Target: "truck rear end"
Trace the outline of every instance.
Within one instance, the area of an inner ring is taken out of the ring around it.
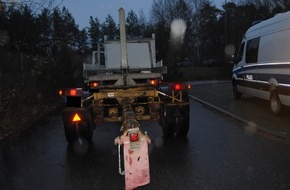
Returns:
[[[129,40],[126,39],[124,10],[120,8],[120,40],[116,41],[109,41],[105,40],[102,51],[99,49],[93,52],[92,64],[84,64],[83,69],[83,73],[84,81],[87,86],[87,91],[77,88],[63,90],[66,102],[66,107],[63,112],[63,120],[66,137],[68,142],[73,142],[77,141],[81,143],[83,140],[92,141],[93,129],[105,122],[119,122],[121,129],[121,135],[115,138],[115,144],[118,144],[119,156],[119,172],[126,176],[126,189],[134,189],[139,186],[150,183],[149,171],[148,146],[150,139],[147,133],[143,132],[141,127],[139,121],[146,120],[158,122],[162,127],[164,136],[169,137],[179,136],[186,137],[189,127],[189,107],[188,94],[189,86],[185,83],[162,83],[163,75],[167,72],[167,68],[162,65],[162,62],[156,63],[155,48],[155,36],[149,39]],[[121,146],[123,149],[125,171],[121,172],[120,155]]]

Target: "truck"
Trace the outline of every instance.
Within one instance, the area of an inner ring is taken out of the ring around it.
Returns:
[[[232,78],[234,96],[237,100],[241,98],[242,94],[246,94],[270,101],[270,108],[273,114],[280,114],[283,106],[290,106],[290,96],[289,92],[290,88],[290,79],[289,75],[290,67],[290,55],[289,53],[290,49],[289,45],[290,41],[290,30],[289,26],[290,18],[290,12],[278,14],[271,18],[260,22],[252,26],[247,30],[241,43],[240,48],[234,62]]]
[[[126,183],[126,189],[134,189],[139,186],[147,184],[150,182],[149,174],[148,143],[150,143],[150,138],[147,133],[142,131],[141,121],[148,120],[156,122],[162,127],[164,137],[186,137],[189,129],[189,114],[190,110],[188,94],[190,86],[183,82],[163,82],[163,75],[167,73],[167,67],[161,62],[156,62],[155,37],[154,33],[151,38],[127,40],[125,27],[124,10],[120,8],[119,12],[120,22],[120,40],[109,40],[105,37],[103,44],[99,46],[98,50],[92,52],[92,64],[83,64],[83,78],[87,88],[74,88],[62,89],[61,93],[65,98],[65,107],[63,111],[63,122],[66,139],[69,143],[80,142],[80,144],[92,141],[93,131],[99,126],[108,122],[119,122],[121,130],[120,136],[115,138],[115,144],[119,145],[119,173],[125,175]],[[122,145],[123,147],[125,173],[121,171],[120,156],[120,151]]]
[[[76,88],[62,89],[62,94],[65,99],[65,108],[63,111],[63,119],[65,135],[68,142],[72,142],[80,136],[89,141],[92,139],[94,129],[104,122],[119,122],[124,123],[127,116],[124,112],[126,105],[131,106],[130,110],[133,111],[136,117],[136,121],[149,120],[157,122],[162,127],[163,135],[167,137],[172,137],[176,136],[185,137],[189,129],[189,113],[190,109],[189,104],[188,93],[190,86],[183,82],[162,82],[163,74],[167,73],[167,67],[162,65],[162,61],[156,63],[155,36],[153,33],[152,38],[142,39],[127,40],[124,33],[120,32],[120,36],[121,40],[109,40],[105,37],[102,50],[92,51],[92,64],[83,64],[83,75],[87,90],[83,88]],[[77,121],[78,127],[78,132],[75,128],[75,121]]]

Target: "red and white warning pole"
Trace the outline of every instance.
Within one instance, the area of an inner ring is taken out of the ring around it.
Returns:
[[[122,118],[123,122],[122,127],[123,134],[115,139],[115,144],[118,144],[119,156],[119,172],[125,176],[125,186],[126,190],[134,189],[140,186],[142,186],[150,183],[149,161],[148,150],[148,143],[150,143],[150,138],[140,130],[139,125],[134,112],[132,108],[133,101],[129,98],[124,98],[121,103],[122,107]],[[121,56],[122,54],[121,63],[121,68],[124,76],[123,81],[123,85],[127,85],[127,80],[126,76],[128,68],[127,55],[126,31],[125,26],[125,12],[123,8],[119,9],[120,27],[120,36]],[[124,172],[121,171],[121,166],[120,147],[123,146]]]
[[[149,137],[140,130],[138,120],[137,122],[135,114],[132,109],[130,99],[124,99],[122,103],[123,119],[123,123],[122,127],[123,131],[123,134],[115,139],[115,144],[118,144],[119,156],[119,170],[120,174],[125,175],[125,186],[126,190],[134,189],[140,186],[142,186],[150,183],[149,159],[148,152],[148,145],[151,141]],[[123,146],[124,171],[121,171],[120,147]]]

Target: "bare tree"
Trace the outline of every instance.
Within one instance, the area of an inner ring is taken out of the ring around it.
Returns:
[[[28,6],[34,13],[38,13],[41,10],[45,8],[49,10],[51,10],[58,6],[62,4],[63,0],[0,0],[0,2],[6,5],[7,6],[19,7],[24,6]]]
[[[264,6],[270,9],[270,10],[275,8],[280,7],[284,9],[286,8],[287,4],[289,4],[289,1],[287,0],[244,0],[245,3],[249,3],[253,4],[257,7],[261,7]]]

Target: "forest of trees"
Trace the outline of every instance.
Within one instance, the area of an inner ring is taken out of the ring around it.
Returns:
[[[67,8],[60,6],[52,6],[54,0],[42,0],[12,1],[0,0],[0,118],[11,106],[12,101],[16,110],[18,104],[29,104],[33,102],[39,102],[54,100],[58,88],[81,85],[82,79],[82,64],[91,51],[97,49],[97,44],[103,40],[103,36],[107,35],[109,39],[118,39],[118,25],[109,13],[104,22],[93,16],[89,18],[89,26],[85,28],[80,28]],[[289,6],[288,0],[255,0],[225,1],[221,9],[217,8],[211,0],[154,0],[151,9],[150,15],[146,16],[141,10],[138,14],[132,10],[127,10],[126,24],[128,38],[151,37],[152,32],[156,34],[156,47],[158,59],[162,59],[165,65],[173,66],[177,57],[190,59],[196,65],[200,65],[206,60],[215,60],[221,69],[225,69],[225,78],[229,77],[226,72],[230,66],[228,62],[229,55],[225,56],[225,47],[230,44],[237,50],[240,42],[246,30],[252,25],[254,21],[263,20],[288,10]],[[170,41],[170,25],[174,18],[184,19],[186,26],[186,33],[180,49],[172,51]]]

